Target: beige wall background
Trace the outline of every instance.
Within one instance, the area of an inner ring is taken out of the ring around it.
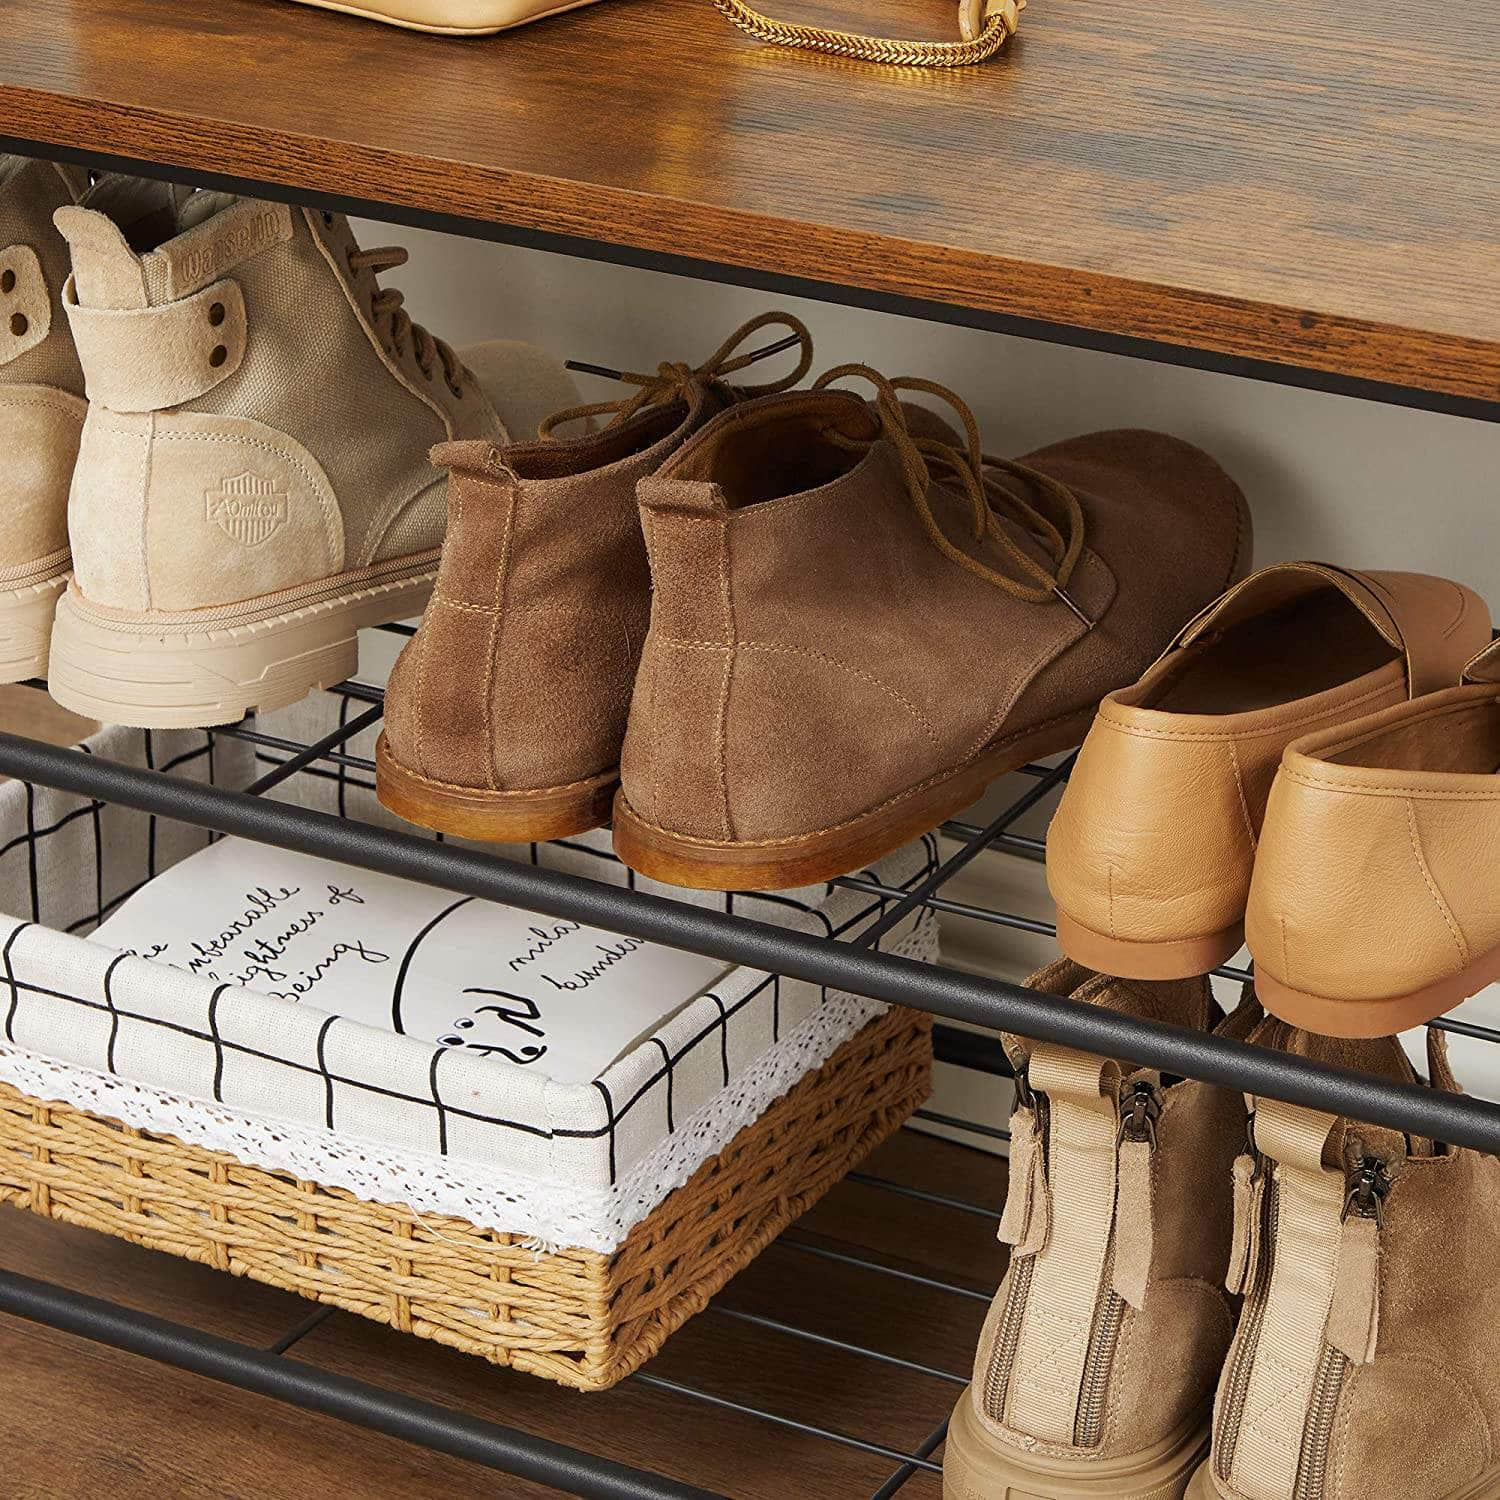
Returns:
[[[786,307],[807,321],[817,344],[817,368],[850,360],[868,362],[890,375],[919,373],[961,393],[979,416],[989,450],[1014,455],[1084,430],[1121,426],[1161,427],[1209,450],[1248,494],[1255,524],[1257,562],[1312,556],[1354,566],[1430,571],[1459,579],[1500,604],[1500,426],[816,302],[789,299],[658,273],[381,225],[362,224],[362,244],[401,243],[411,250],[411,264],[386,279],[404,290],[412,315],[455,345],[495,337],[527,339],[560,355],[618,368],[649,369],[662,359],[702,360],[740,322],[770,307]],[[1017,980],[1053,954],[1048,941],[961,919],[948,922],[944,938],[950,961]],[[979,859],[948,894],[1040,917],[1051,916],[1040,866],[997,854]],[[1009,1091],[962,1069],[940,1068],[938,1108],[1002,1124],[1009,1108]],[[1467,1085],[1500,1099],[1500,1048],[1455,1039],[1455,1062]],[[1464,1017],[1500,1027],[1499,988],[1470,1002]],[[612,399],[622,388],[584,376],[585,399]],[[1019,789],[1002,785],[985,802],[997,808]],[[1024,827],[1041,834],[1049,808],[1041,808]]]

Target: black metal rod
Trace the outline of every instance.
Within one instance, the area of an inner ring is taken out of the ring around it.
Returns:
[[[1000,1039],[992,1034],[974,1032],[937,1022],[933,1028],[933,1047],[935,1060],[1007,1079],[1013,1077],[1013,1070]]]
[[[999,1218],[999,1210],[980,1204],[904,1184],[857,1170],[852,1170],[845,1173],[844,1180],[937,1206],[992,1220]]]
[[[337,748],[347,740],[381,720],[384,710],[383,703],[371,707],[315,742],[304,747],[245,788],[245,794],[253,796],[261,795]]]
[[[1028,791],[1005,808],[989,825],[946,860],[909,893],[902,894],[900,899],[873,924],[862,932],[857,940],[857,947],[873,948],[881,937],[921,904],[935,896],[936,891],[984,850],[994,838],[1022,816],[1069,776],[1076,755],[1070,755],[1057,766],[1037,779]]]
[[[962,1132],[970,1133],[1003,1142],[1011,1141],[1011,1131],[969,1120],[925,1108],[917,1108],[911,1118]]]
[[[940,1472],[942,1466],[882,1444],[773,1412],[701,1390],[663,1377],[637,1372],[634,1381],[739,1414],[751,1416],[806,1435],[813,1436],[880,1457],[904,1463],[911,1463],[934,1472]]]
[[[505,859],[290,805],[110,762],[79,752],[0,733],[0,773],[218,831],[653,941],[982,1026],[1068,1046],[1450,1143],[1500,1154],[1500,1104],[1396,1082],[1191,1029],[1167,1026],[1023,987]]]
[[[833,1250],[784,1233],[776,1242],[779,1246],[845,1265],[969,1299],[989,1303],[992,1294],[977,1291],[931,1277],[890,1266],[845,1252]]]
[[[910,1463],[903,1463],[874,1493],[870,1500],[891,1500],[919,1470]],[[945,1418],[923,1441],[915,1451],[919,1457],[928,1458],[946,1439],[950,1419]]]
[[[915,1361],[869,1348],[768,1317],[710,1302],[709,1309],[719,1315],[786,1336],[893,1366],[918,1374],[951,1383],[966,1384],[969,1376],[957,1374]]]
[[[575,1450],[557,1443],[281,1356],[13,1273],[0,1271],[0,1311],[51,1327],[274,1399],[593,1500],[724,1500],[709,1491]]]

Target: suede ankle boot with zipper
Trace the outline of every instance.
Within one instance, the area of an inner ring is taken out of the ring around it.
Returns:
[[[1246,1299],[1217,1396],[1212,1453],[1188,1491],[1193,1500],[1496,1500],[1500,1495],[1500,1339],[1500,1159],[1262,1098],[1253,1101],[1252,1151],[1235,1163],[1236,1233],[1228,1286]],[[1420,1082],[1397,1041],[1331,1042],[1268,1018],[1251,1041],[1410,1083]],[[1430,1087],[1457,1093],[1440,1032],[1429,1034]]]
[[[1008,1195],[999,1236],[1011,1245],[1011,1262],[981,1334],[972,1382],[955,1409],[944,1454],[944,1500],[1179,1500],[1208,1448],[1213,1392],[1233,1330],[1232,1302],[1223,1285],[1231,1246],[1231,1165],[1244,1146],[1247,1114],[1240,1094],[1007,1034],[1003,1039],[1017,1077]],[[1027,986],[1153,1021],[1209,1030],[1218,1013],[1206,978],[1160,983],[1117,980],[1062,959],[1028,980]],[[1252,999],[1218,1025],[1220,1034],[1243,1038],[1260,1018]]]
[[[829,370],[812,390],[750,401],[719,415],[638,488],[654,586],[650,626],[631,709],[614,820],[616,853],[639,873],[674,884],[711,889],[772,889],[822,881],[861,867],[971,803],[993,779],[1035,757],[1079,744],[1102,694],[1137,675],[1191,615],[1247,567],[1251,532],[1241,492],[1208,456],[1165,435],[1135,431],[1098,433],[1058,444],[1011,463],[982,453],[975,418],[953,393],[924,381],[890,381],[861,365]],[[960,436],[924,408],[904,405],[902,390],[948,400],[964,425]],[[829,384],[856,376],[876,386],[873,404]]]
[[[772,325],[790,328],[801,355],[793,372],[761,391],[793,385],[804,376],[812,360],[810,335],[797,319],[771,312],[744,325],[698,368],[665,363],[652,375],[625,375],[640,388],[630,400],[562,411],[547,421],[542,440],[501,446],[475,442],[440,445],[433,460],[451,466],[451,517],[436,588],[416,636],[405,646],[388,683],[385,726],[377,745],[377,792],[385,806],[410,821],[457,836],[500,842],[527,842],[568,836],[607,823],[619,775],[620,748],[650,610],[650,577],[635,488],[715,413],[755,392],[727,382],[765,352],[736,353],[750,336]],[[612,419],[600,431],[554,440],[548,434],[572,420],[607,415]]]
[[[1048,832],[1047,877],[1058,911],[1058,943],[1075,960],[1114,973],[1144,978],[1172,978],[1207,972],[1229,960],[1244,940],[1246,909],[1267,800],[1285,746],[1301,735],[1342,725],[1457,682],[1464,663],[1489,639],[1489,612],[1482,599],[1455,581],[1415,574],[1358,572],[1318,563],[1276,563],[1250,576],[1194,619],[1138,683],[1104,698]]]
[[[379,288],[376,274],[405,261],[401,249],[359,249],[343,216],[203,191],[186,197],[166,226],[126,224],[98,187],[54,216],[72,251],[73,273],[62,296],[90,400],[68,502],[74,578],[58,603],[48,678],[54,697],[79,714],[134,726],[208,726],[286,704],[355,670],[358,628],[417,614],[434,584],[446,513],[446,484],[426,461],[433,443],[460,437],[502,442],[577,395],[558,363],[523,344],[488,344],[459,354],[410,320],[396,290]]]

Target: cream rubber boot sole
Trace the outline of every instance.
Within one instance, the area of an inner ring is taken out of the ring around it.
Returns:
[[[1040,1454],[1028,1456],[1023,1464],[1020,1454],[991,1440],[976,1419],[967,1389],[957,1404],[949,1426],[944,1453],[943,1500],[1182,1500],[1194,1475],[1208,1452],[1211,1429],[1209,1408],[1193,1415],[1176,1433],[1142,1452],[1085,1465]]]
[[[429,553],[311,584],[237,614],[228,609],[157,619],[145,630],[136,617],[95,607],[73,588],[58,599],[52,633],[49,687],[54,698],[72,711],[104,721],[151,727],[193,727],[234,722],[253,712],[283,707],[352,676],[358,665],[358,630],[421,614],[437,577],[437,555]]]

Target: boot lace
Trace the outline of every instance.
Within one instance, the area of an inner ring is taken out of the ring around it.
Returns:
[[[392,344],[398,353],[403,351],[409,337],[412,343],[418,369],[429,381],[433,377],[435,361],[441,363],[446,383],[455,396],[462,396],[461,382],[468,372],[451,346],[414,321],[404,309],[404,294],[396,288],[382,288],[370,300],[374,318],[389,317]],[[346,259],[351,273],[368,270],[376,274],[401,267],[408,261],[408,252],[397,245],[349,250]]]
[[[863,440],[828,434],[838,444],[866,450],[883,437],[891,443],[900,461],[907,491],[931,541],[952,561],[1018,599],[1039,603],[1057,598],[1089,629],[1093,623],[1066,591],[1084,545],[1085,522],[1078,499],[1066,485],[1034,469],[983,451],[977,421],[963,398],[941,384],[916,377],[888,378],[867,365],[852,363],[831,368],[814,381],[812,390],[822,390],[844,379],[862,379],[876,388],[875,411],[881,427],[880,437]],[[1023,576],[1019,580],[967,554],[950,542],[933,515],[928,496],[935,474],[957,480],[970,506],[975,543],[992,540]],[[963,446],[913,434],[899,396],[902,391],[930,394],[949,405],[960,420],[964,434]],[[1050,569],[1031,556],[1001,523],[998,514],[1007,514],[1038,542],[1051,559]],[[999,476],[1008,475],[1031,487],[1041,499],[1041,509]]]
[[[582,368],[638,387],[632,395],[617,400],[576,406],[546,417],[539,425],[539,437],[550,439],[558,428],[571,421],[609,415],[606,427],[618,426],[647,407],[689,397],[695,389],[707,386],[729,402],[777,393],[791,388],[804,378],[812,364],[813,350],[811,335],[802,321],[787,312],[771,311],[753,318],[736,329],[704,362],[695,367],[679,361],[661,362],[653,373],[606,370],[599,367],[570,364],[570,368]],[[795,346],[801,352],[793,370],[777,380],[753,386],[729,384],[728,377],[767,357]],[[735,353],[751,336],[771,326],[788,329],[788,336],[765,347],[742,353]]]

